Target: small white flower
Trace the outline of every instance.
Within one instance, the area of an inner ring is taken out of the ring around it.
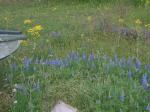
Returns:
[[[11,91],[14,93],[18,92],[17,91],[15,88]]]
[[[17,84],[14,84],[14,87],[17,87]]]
[[[18,103],[16,99],[13,103],[16,104]]]

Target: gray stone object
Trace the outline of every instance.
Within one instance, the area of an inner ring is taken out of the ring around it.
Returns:
[[[72,107],[72,106],[69,105],[61,101],[59,101],[54,107],[51,112],[77,112],[77,109]]]
[[[12,31],[4,30],[0,30],[0,59],[2,59],[8,56],[12,53],[16,51],[20,44],[20,41],[26,39],[26,36],[20,32],[18,31]]]
[[[60,32],[52,31],[51,33],[50,31],[50,36],[57,38],[61,36],[61,33]]]

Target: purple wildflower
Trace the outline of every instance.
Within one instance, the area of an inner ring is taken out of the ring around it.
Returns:
[[[119,98],[120,100],[120,101],[124,102],[125,100],[125,95],[123,90]]]
[[[55,59],[48,62],[49,65],[60,66],[62,65],[62,61],[59,59]]]
[[[142,85],[146,91],[147,89],[148,91],[149,86],[148,88],[148,79],[147,74],[144,74],[142,78]]]
[[[127,64],[128,67],[131,67],[132,62],[132,58],[130,57],[128,57]]]
[[[66,58],[62,60],[62,65],[63,67],[67,67],[69,64],[69,60]]]
[[[120,66],[125,66],[126,64],[126,59],[123,57],[120,61],[120,63],[119,61]]]
[[[128,74],[128,78],[131,79],[132,77],[132,73],[129,69]]]
[[[103,58],[105,60],[107,60],[109,57],[106,55],[104,55]]]
[[[135,66],[138,71],[141,67],[141,63],[139,59],[136,59]]]
[[[118,56],[116,54],[114,57],[114,61],[117,65],[119,61],[118,60]]]
[[[29,58],[25,58],[23,61],[25,70],[28,70],[29,68],[30,63],[31,65],[31,60]]]
[[[54,31],[50,32],[50,35],[53,37],[60,37],[61,35],[61,33],[59,32]]]
[[[149,104],[146,108],[147,111],[150,111],[150,107]]]
[[[149,70],[150,68],[150,64],[146,64],[145,66],[145,70]]]
[[[89,57],[90,61],[93,61],[94,59],[94,54],[92,52]]]
[[[150,64],[146,64],[145,66],[145,70],[147,70],[147,71],[150,75]]]
[[[82,59],[85,60],[86,60],[86,54],[84,52],[82,55]]]
[[[75,60],[79,59],[78,53],[74,52],[72,52],[69,54],[69,58],[73,60]]]
[[[17,92],[20,92],[24,94],[25,96],[27,93],[27,89],[24,84],[15,84],[15,90],[16,88]]]
[[[114,61],[113,63],[112,59],[109,60],[109,65],[114,66]]]

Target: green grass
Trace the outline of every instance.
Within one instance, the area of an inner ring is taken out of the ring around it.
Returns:
[[[150,102],[148,91],[144,91],[140,83],[140,80],[144,73],[148,73],[144,68],[144,64],[149,63],[150,61],[150,51],[149,40],[139,39],[137,47],[137,41],[130,39],[125,39],[117,34],[114,34],[101,31],[100,21],[104,19],[113,24],[119,25],[118,20],[121,16],[125,21],[125,26],[136,29],[135,20],[139,18],[143,22],[141,26],[143,29],[145,24],[150,23],[150,19],[149,10],[143,7],[136,7],[131,5],[127,6],[124,4],[107,4],[103,5],[99,4],[90,4],[90,2],[84,3],[78,3],[74,2],[67,5],[65,4],[68,2],[56,3],[46,5],[26,6],[19,5],[4,7],[3,5],[0,9],[0,18],[1,28],[10,29],[18,29],[28,35],[28,45],[21,45],[18,51],[0,63],[1,73],[1,81],[4,77],[8,78],[7,82],[11,88],[9,91],[14,88],[14,84],[23,84],[26,88],[27,94],[21,92],[13,93],[14,99],[18,101],[18,103],[11,106],[11,112],[49,112],[52,107],[58,100],[62,100],[78,108],[80,112],[125,112],[129,111],[136,112],[144,112],[146,107]],[[30,65],[29,70],[25,71],[23,62],[22,62],[25,57],[35,61],[37,58],[42,60],[60,58],[65,58],[71,51],[78,52],[81,56],[83,52],[87,55],[93,53],[99,57],[100,57],[106,54],[112,58],[117,54],[119,58],[126,57],[124,58],[132,57],[136,58],[137,54],[137,48],[139,49],[138,58],[142,61],[143,65],[141,71],[136,71],[135,68],[121,67],[118,66],[112,67],[107,71],[106,67],[109,62],[99,59],[91,63],[82,61],[80,62],[71,62],[71,66],[65,68],[61,67],[47,66],[41,64],[37,65],[33,63]],[[38,24],[43,26],[43,30],[40,37],[36,39],[27,33],[27,30]],[[132,81],[127,78],[128,70],[131,70],[134,75]],[[60,32],[60,37],[54,37],[49,34],[53,31]],[[30,19],[34,22],[30,25],[24,25],[24,20]],[[40,90],[33,90],[33,86],[39,82],[40,84]],[[121,102],[119,98],[123,90],[125,97],[125,101]],[[11,68],[11,64],[16,64],[18,69]],[[91,17],[91,22],[87,19]],[[2,86],[6,84],[2,82]],[[2,91],[5,88],[1,87]]]

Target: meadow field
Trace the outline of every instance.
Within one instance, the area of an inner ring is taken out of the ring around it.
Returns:
[[[79,112],[150,112],[150,0],[100,0],[67,0],[62,1],[60,0],[38,0],[40,1],[33,0],[32,2],[28,0],[24,1],[18,0],[0,0],[0,29],[9,29],[22,31],[27,36],[27,40],[22,41],[18,50],[10,56],[0,61],[0,112],[50,112],[54,105],[60,100],[69,104],[78,109]]]

